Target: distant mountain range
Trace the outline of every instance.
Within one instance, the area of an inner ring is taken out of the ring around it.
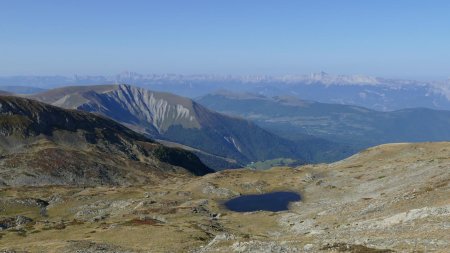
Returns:
[[[223,92],[204,96],[196,101],[209,108],[229,115],[240,116],[256,122],[260,126],[273,132],[285,138],[293,140],[301,138],[306,134],[350,145],[359,149],[383,143],[402,142],[445,141],[450,140],[450,111],[435,110],[422,108],[405,109],[389,112],[382,112],[356,106],[349,105],[331,104],[302,100],[295,97],[283,97],[279,96],[271,98],[256,94],[238,94],[230,92]]]
[[[12,95],[14,94],[3,90],[0,90],[0,95]]]
[[[4,92],[7,92],[17,94],[30,94],[42,92],[46,90],[46,89],[36,87],[24,86],[0,86],[0,90]]]
[[[301,99],[312,100],[325,103],[336,103],[362,106],[376,110],[386,111],[417,107],[424,107],[434,109],[450,109],[450,80],[424,82],[422,81],[380,78],[361,75],[333,75],[322,72],[307,75],[257,76],[184,75],[169,74],[157,75],[146,75],[130,72],[126,72],[111,76],[86,76],[76,75],[72,77],[58,76],[24,76],[0,77],[0,85],[0,89],[17,93],[32,93],[32,89],[25,92],[19,92],[1,88],[8,85],[11,90],[16,86],[28,86],[45,89],[71,85],[88,85],[114,83],[116,84],[125,83],[157,91],[164,91],[192,98],[198,97],[224,89],[236,92],[249,92],[269,96],[295,96]]]
[[[284,139],[261,128],[249,121],[239,118],[227,116],[208,109],[189,99],[171,94],[151,91],[142,88],[125,85],[101,85],[97,86],[76,86],[53,89],[29,97],[43,102],[69,109],[76,109],[99,114],[109,117],[138,132],[159,140],[168,145],[186,148],[194,152],[208,165],[216,169],[240,167],[251,162],[261,161],[278,158],[292,158],[305,162],[311,162],[338,159],[350,154],[348,150],[332,142],[306,135],[294,142]],[[319,158],[318,153],[322,153]]]
[[[11,96],[0,96],[0,185],[18,186],[25,185],[115,185],[150,184],[174,175],[203,175],[214,171],[206,167],[193,153],[177,148],[166,147],[111,120],[94,114],[80,111],[64,109],[28,99]]]

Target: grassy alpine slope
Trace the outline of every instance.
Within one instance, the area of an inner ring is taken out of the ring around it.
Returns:
[[[264,171],[256,171],[247,169],[223,171],[196,178],[188,177],[182,174],[161,180],[157,184],[128,187],[99,187],[93,188],[59,187],[3,187],[0,191],[1,200],[0,225],[4,228],[0,233],[0,250],[12,250],[30,252],[244,252],[403,252],[423,251],[444,252],[449,248],[450,184],[450,143],[391,144],[373,147],[345,160],[330,164],[310,165],[293,168],[279,167]],[[289,190],[301,193],[303,201],[291,204],[290,210],[277,213],[265,212],[235,213],[222,208],[223,201],[239,194],[270,192],[277,190]]]

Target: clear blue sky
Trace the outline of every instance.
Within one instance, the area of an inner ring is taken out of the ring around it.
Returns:
[[[172,73],[191,74],[195,73],[232,74],[298,74],[322,71],[338,74],[365,74],[390,77],[425,78],[445,78],[450,76],[450,0],[299,0],[295,1],[231,0],[215,1],[184,0],[180,1],[163,0],[159,1],[79,0],[50,1],[42,0],[0,0],[0,75],[33,74],[113,74],[126,70],[144,73]]]

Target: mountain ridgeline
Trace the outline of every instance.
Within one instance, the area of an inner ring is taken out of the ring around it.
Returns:
[[[24,85],[43,88],[47,89],[71,85],[93,85],[103,83],[128,83],[152,90],[168,92],[191,98],[195,98],[224,89],[239,93],[248,92],[265,95],[269,97],[291,95],[299,98],[326,103],[355,105],[381,111],[389,111],[417,107],[424,107],[433,109],[450,110],[450,92],[449,88],[450,80],[432,81],[424,81],[401,79],[390,79],[361,75],[336,75],[323,72],[300,75],[268,76],[270,75],[240,76],[194,75],[163,74],[159,75],[153,74],[148,75],[126,71],[113,76],[90,76],[76,75],[71,77],[57,76],[20,76],[0,77],[0,90],[23,94],[28,93],[37,93],[38,89],[24,87]]]
[[[14,95],[13,94],[7,91],[1,90],[0,91],[0,95],[8,95],[6,96],[10,95]]]
[[[212,172],[193,153],[180,149],[166,147],[107,118],[81,111],[63,109],[32,100],[13,96],[0,96],[0,185],[93,185],[106,184],[111,185],[148,184],[172,174],[203,175]]]
[[[300,144],[284,139],[261,128],[255,124],[241,118],[231,117],[212,111],[189,99],[171,94],[151,91],[141,88],[125,85],[102,85],[100,86],[86,86],[58,88],[34,95],[32,98],[61,107],[86,111],[100,114],[115,120],[136,131],[158,139],[187,146],[193,150],[206,164],[216,169],[238,167],[253,161],[260,161],[282,157],[298,159],[304,161],[311,161],[316,151],[310,148],[310,140]],[[326,153],[333,149],[333,144],[322,140],[321,148]]]

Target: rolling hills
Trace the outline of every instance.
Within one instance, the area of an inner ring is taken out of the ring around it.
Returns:
[[[0,185],[18,186],[23,185],[121,185],[154,183],[159,180],[178,174],[193,175],[203,175],[213,171],[207,167],[192,153],[178,148],[168,148],[107,118],[81,111],[63,109],[32,100],[13,96],[0,96]]]
[[[421,108],[413,108],[387,112],[377,111],[358,106],[322,103],[304,100],[293,97],[268,97],[252,94],[241,94],[226,92],[221,92],[202,97],[197,100],[200,104],[223,113],[239,116],[252,120],[259,125],[283,137],[291,139],[301,139],[306,134],[351,145],[358,148],[363,148],[383,143],[398,142],[410,142],[441,141],[450,140],[450,111],[436,110]]]

